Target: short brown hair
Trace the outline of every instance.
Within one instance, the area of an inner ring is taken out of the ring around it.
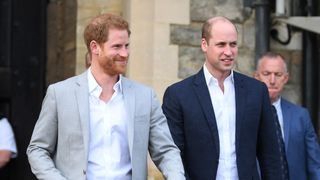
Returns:
[[[232,23],[235,28],[237,32],[237,29],[235,25],[231,20],[226,17],[222,16],[218,16],[216,17],[211,18],[206,21],[205,22],[202,27],[202,38],[204,38],[208,43],[211,36],[211,30],[213,25],[218,21],[226,21]]]
[[[91,20],[84,30],[84,40],[86,44],[89,53],[90,51],[91,53],[90,47],[90,43],[93,39],[94,40],[99,44],[101,44],[107,41],[108,39],[109,29],[114,29],[125,30],[127,31],[129,36],[130,36],[130,31],[128,22],[125,20],[120,16],[112,14],[106,13],[99,15]]]

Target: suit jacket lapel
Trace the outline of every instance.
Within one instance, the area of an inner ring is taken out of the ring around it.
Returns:
[[[132,156],[133,141],[134,135],[134,122],[135,104],[135,92],[133,88],[130,80],[124,77],[123,77],[122,81],[122,85],[123,89],[124,100],[126,111],[127,116],[126,119],[128,123],[127,126],[128,140],[130,155],[131,158]]]
[[[283,118],[283,125],[284,137],[285,147],[287,150],[288,146],[289,138],[290,127],[290,123],[289,121],[292,117],[291,118],[292,114],[291,112],[290,114],[290,108],[284,99],[281,99],[281,106]]]
[[[234,83],[235,91],[236,115],[236,151],[238,151],[240,139],[241,129],[243,121],[244,112],[245,104],[245,100],[247,95],[244,81],[238,73],[234,71]]]
[[[203,69],[202,69],[195,75],[194,82],[194,90],[196,94],[199,99],[199,102],[202,108],[209,126],[211,130],[215,144],[217,154],[218,156],[220,151],[219,142],[219,137],[218,132],[215,115],[214,114],[214,109],[213,109],[211,100],[209,92],[205,79]]]
[[[79,115],[81,124],[82,132],[83,136],[84,148],[85,155],[88,155],[89,137],[89,121],[90,117],[89,110],[90,112],[89,105],[89,95],[88,88],[87,71],[78,76],[77,82],[76,80],[77,88],[75,89],[77,104],[79,108]]]

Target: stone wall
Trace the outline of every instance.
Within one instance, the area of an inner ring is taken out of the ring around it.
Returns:
[[[75,74],[76,63],[76,19],[77,9],[75,8],[77,4],[76,0],[51,0],[48,2],[47,25],[47,55],[46,78],[46,85],[62,80]]]

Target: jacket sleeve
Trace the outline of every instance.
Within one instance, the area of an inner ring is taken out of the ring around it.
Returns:
[[[32,172],[36,175],[37,179],[54,180],[66,180],[57,168],[56,170],[52,157],[56,147],[57,139],[57,133],[58,123],[56,98],[55,97],[54,88],[52,85],[48,87],[47,93],[43,101],[42,108],[31,138],[30,143],[27,149],[27,154],[28,158],[31,168]]]
[[[151,101],[152,106],[151,111],[150,130],[149,151],[152,159],[156,165],[160,170],[166,179],[171,180],[185,180],[184,174],[184,170],[180,155],[180,151],[174,143],[168,127],[167,120],[163,113],[159,102],[156,97],[155,93],[152,90],[151,97]]]
[[[307,110],[306,109],[302,109],[304,110],[303,114],[305,114],[303,116],[305,120],[304,122],[306,123],[305,136],[306,155],[307,159],[308,176],[310,179],[311,180],[319,180],[320,178],[320,148],[318,139],[311,121],[310,116]]]
[[[177,98],[172,90],[173,89],[169,87],[165,92],[163,100],[163,103],[162,108],[164,113],[168,120],[169,129],[170,129],[173,139],[176,145],[177,145],[181,152],[181,156],[183,159],[184,155],[184,129],[183,120],[179,104],[177,101]]]

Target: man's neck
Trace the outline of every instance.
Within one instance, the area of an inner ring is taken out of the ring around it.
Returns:
[[[278,98],[270,99],[271,103],[272,104],[273,104],[278,101],[280,100],[280,96],[276,97]]]
[[[119,73],[118,75],[110,75],[100,71],[100,72],[93,69],[91,69],[91,71],[95,79],[99,85],[102,89],[102,91],[99,97],[102,100],[106,102],[110,100],[114,92],[114,90],[113,88],[117,81],[118,81],[120,77]]]

